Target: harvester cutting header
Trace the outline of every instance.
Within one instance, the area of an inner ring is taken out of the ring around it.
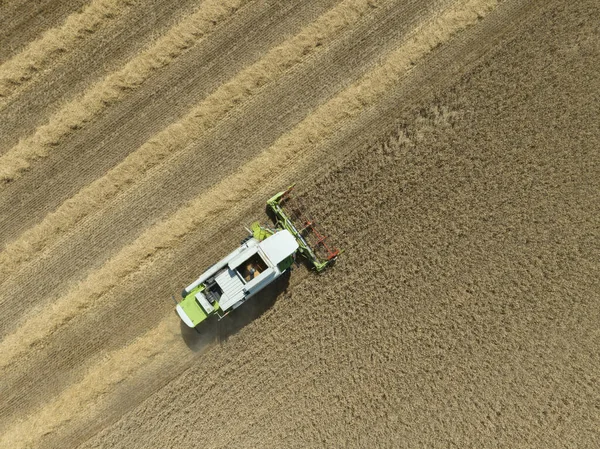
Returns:
[[[194,328],[213,314],[222,318],[235,309],[290,269],[298,252],[319,273],[336,260],[340,251],[327,243],[327,237],[317,230],[313,221],[306,218],[301,203],[291,195],[292,187],[275,195],[267,201],[267,210],[273,214],[275,224],[274,228],[262,226],[257,221],[252,224],[248,236],[241,242],[241,246],[205,271],[199,278],[183,290],[182,295],[183,299],[177,304],[176,311],[186,325]]]

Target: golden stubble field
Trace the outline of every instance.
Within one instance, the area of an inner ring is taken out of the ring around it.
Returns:
[[[293,2],[269,0],[141,0],[39,1],[0,1],[0,448],[325,447],[600,447],[600,326],[600,12],[594,0],[534,2],[522,0],[332,0]],[[207,322],[198,335],[181,327],[170,298],[243,238],[243,226],[264,216],[264,199],[293,182],[315,217],[345,251],[336,266],[319,276],[299,266],[289,277],[221,322]]]

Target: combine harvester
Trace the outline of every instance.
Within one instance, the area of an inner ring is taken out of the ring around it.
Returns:
[[[221,319],[274,281],[291,268],[298,251],[316,271],[320,272],[335,261],[340,251],[327,245],[325,241],[327,237],[317,231],[312,221],[304,218],[300,202],[291,196],[292,187],[275,195],[267,201],[267,209],[274,214],[275,228],[262,227],[257,221],[251,225],[250,235],[242,241],[241,246],[204,272],[198,279],[183,290],[182,299],[176,306],[177,314],[187,326],[194,328],[212,315],[217,315]]]

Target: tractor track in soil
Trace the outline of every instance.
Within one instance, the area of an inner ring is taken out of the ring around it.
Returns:
[[[16,238],[19,233],[38,221],[83,187],[104,173],[162,129],[181,118],[191,106],[199,102],[240,69],[256,60],[271,45],[275,45],[326,10],[333,2],[326,0],[320,8],[305,9],[266,2],[248,12],[248,21],[238,18],[215,30],[216,35],[192,48],[177,63],[165,68],[159,77],[152,78],[109,109],[90,125],[70,135],[64,144],[52,151],[43,167],[35,163],[19,182],[8,184],[0,193],[1,207],[14,208],[19,212],[28,204],[31,209],[40,210],[36,216],[16,215],[1,224],[3,239]],[[63,176],[73,169],[80,174],[69,182]],[[279,21],[278,25],[269,31],[271,20]],[[263,41],[260,33],[252,32],[252,28],[264,32]],[[128,113],[133,109],[140,111],[135,116]],[[53,194],[41,197],[49,188]],[[79,159],[75,160],[69,155],[79,154]],[[258,25],[262,20],[268,26]],[[231,39],[237,37],[243,44]]]

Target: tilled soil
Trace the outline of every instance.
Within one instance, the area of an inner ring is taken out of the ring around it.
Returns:
[[[594,1],[532,3],[523,1],[391,1],[373,3],[248,1],[147,80],[52,147],[13,180],[0,186],[2,261],[0,368],[0,442],[8,447],[318,447],[600,447],[600,390],[598,386],[600,210],[600,14]],[[335,266],[318,276],[302,266],[222,322],[210,321],[195,334],[179,323],[169,298],[240,241],[244,225],[264,217],[264,199],[292,182],[320,225],[344,251]],[[85,77],[74,70],[72,95],[92,88],[102,66],[112,72],[159,36],[123,44],[136,29],[144,5],[134,4],[108,27],[124,27],[113,53],[103,27],[81,44],[104,49]],[[80,193],[106,174],[153,137],[157,150],[166,144],[169,154],[93,201],[97,206],[86,213],[60,206]],[[260,72],[264,84],[234,98],[238,73],[271,58],[269,51],[288,42],[327,13],[318,44],[281,72]],[[33,78],[0,113],[29,110],[22,129],[8,124],[2,131],[21,139],[37,131],[36,110],[48,117],[64,107]],[[206,133],[194,132],[184,117],[225,84],[221,99],[237,98],[225,116],[205,107]],[[166,3],[154,2],[163,32],[186,15]],[[41,76],[56,84],[75,61],[68,51]],[[167,143],[160,131],[175,125]],[[202,6],[187,1],[188,15]],[[353,15],[332,15],[345,6]]]

